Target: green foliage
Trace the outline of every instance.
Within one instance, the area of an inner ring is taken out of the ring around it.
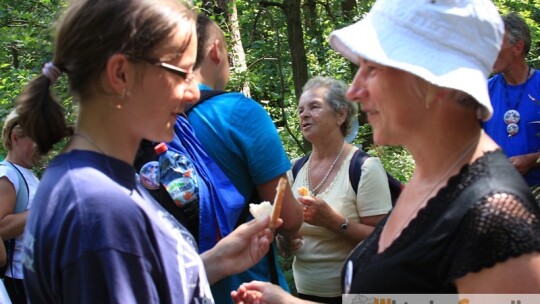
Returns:
[[[276,6],[263,7],[260,0],[236,1],[243,44],[245,49],[248,71],[240,73],[233,67],[228,90],[239,90],[244,82],[248,80],[253,98],[261,103],[275,122],[286,151],[291,159],[303,155],[308,149],[303,145],[296,108],[297,102],[293,83],[292,64],[288,46],[285,18],[282,10]],[[12,108],[17,97],[25,86],[40,70],[43,64],[52,59],[53,39],[52,27],[61,8],[65,4],[65,0],[0,0],[0,117],[2,121]],[[350,16],[346,16],[341,7],[342,1],[316,1],[315,19],[307,26],[309,13],[303,5],[304,39],[310,77],[318,75],[329,75],[350,83],[354,77],[355,68],[345,59],[329,48],[327,40],[328,34],[333,30],[349,24],[361,18],[373,4],[373,0],[356,1],[357,6]],[[372,131],[370,125],[361,126],[354,144],[363,146],[366,151],[380,158],[386,170],[401,181],[405,182],[410,179],[415,164],[408,153],[403,147],[377,147],[372,145]],[[494,0],[503,14],[511,10],[517,11],[524,16],[530,27],[533,38],[533,44],[528,59],[531,65],[540,70],[540,10],[537,0]],[[75,119],[76,110],[67,94],[67,82],[62,77],[55,89],[66,110],[67,120],[72,123]],[[282,260],[291,289],[295,292],[290,268],[291,258]],[[55,156],[65,143],[63,142],[56,145],[50,157]],[[227,25],[223,20],[223,16],[212,16],[227,30]],[[195,6],[202,7],[203,0],[193,1]],[[5,151],[0,146],[0,154],[5,155]]]

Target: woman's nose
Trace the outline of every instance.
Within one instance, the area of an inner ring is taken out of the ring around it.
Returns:
[[[357,76],[353,81],[353,82],[347,91],[346,96],[348,99],[354,102],[360,102],[366,98],[367,98],[368,94],[368,92],[363,82],[357,74]]]

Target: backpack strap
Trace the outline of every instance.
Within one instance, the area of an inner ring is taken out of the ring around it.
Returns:
[[[1,165],[9,167],[13,169],[17,172],[19,179],[19,191],[16,197],[16,204],[13,213],[21,213],[25,211],[28,205],[29,199],[29,188],[25,178],[20,170],[12,163],[6,160],[0,162],[0,166]],[[24,189],[27,191],[20,191]]]
[[[349,167],[349,180],[351,185],[356,195],[358,192],[358,188],[361,177],[362,169],[363,164],[367,158],[372,156],[358,148],[354,153],[351,159]]]
[[[227,91],[213,90],[200,90],[200,97],[198,101],[194,103],[186,103],[185,106],[184,111],[186,114],[190,111],[196,106],[211,98],[222,94],[227,93]]]
[[[295,179],[297,175],[300,170],[305,164],[309,158],[310,156],[310,152],[303,157],[298,159],[293,165],[292,169],[293,180]]]
[[[354,154],[351,160],[349,168],[349,179],[352,187],[357,195],[358,192],[358,188],[361,177],[361,169],[366,159],[372,156],[362,150],[358,149]],[[403,187],[403,184],[398,180],[387,172],[385,170],[386,174],[391,197],[392,206],[394,206],[396,201],[400,194]]]

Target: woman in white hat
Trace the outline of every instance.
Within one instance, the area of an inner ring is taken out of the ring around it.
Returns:
[[[359,102],[373,128],[375,143],[381,145],[405,145],[415,160],[415,172],[401,194],[393,211],[375,230],[372,235],[352,252],[342,271],[343,292],[352,294],[517,293],[540,293],[540,211],[523,180],[491,138],[482,131],[480,120],[488,120],[492,111],[487,90],[487,78],[501,46],[504,28],[496,7],[488,0],[452,1],[430,1],[382,0],[376,2],[370,13],[362,21],[330,34],[330,45],[357,65],[359,69],[348,92],[348,98]],[[255,300],[265,303],[280,303],[287,296],[268,285],[255,282],[245,285],[234,295],[238,299]]]

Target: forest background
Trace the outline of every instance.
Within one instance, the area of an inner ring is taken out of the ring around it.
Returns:
[[[350,83],[357,68],[329,48],[327,37],[331,31],[348,25],[362,18],[373,4],[374,0],[278,0],[272,1],[250,0],[194,0],[193,5],[219,23],[227,36],[231,61],[231,79],[226,89],[233,91],[241,91],[261,104],[268,111],[274,122],[290,159],[303,155],[310,150],[309,144],[302,139],[296,108],[302,87],[309,78],[318,75],[332,76]],[[64,0],[0,0],[0,122],[9,113],[25,84],[41,71],[42,65],[52,59],[55,21],[68,1]],[[363,113],[358,113],[359,131],[354,143],[381,159],[386,170],[405,183],[410,177],[415,164],[404,147],[382,147],[373,145],[370,128]],[[530,26],[533,41],[527,63],[540,70],[540,0],[494,0],[502,15],[510,11],[518,11]],[[64,105],[68,121],[74,123],[77,109],[67,91],[67,78],[61,77],[55,88],[56,94]],[[59,152],[66,142],[60,142],[37,170],[38,175],[42,172],[48,160]],[[282,260],[286,269],[290,269],[290,260]],[[0,155],[5,156],[6,150],[0,146]],[[291,281],[290,270],[287,274]]]

